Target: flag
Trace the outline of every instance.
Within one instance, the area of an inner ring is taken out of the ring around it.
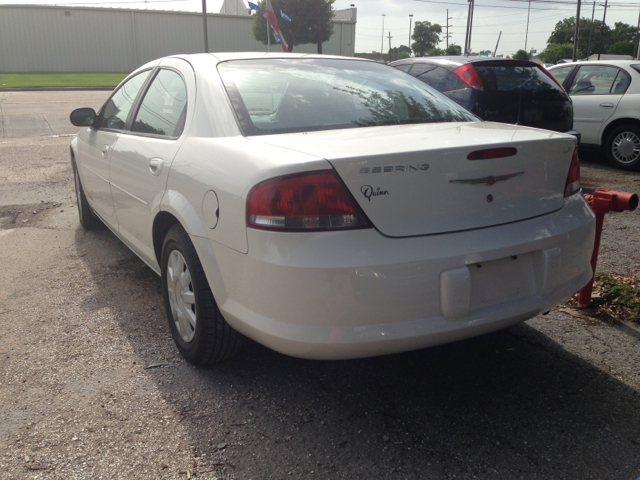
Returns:
[[[262,12],[262,9],[257,5],[251,2],[248,2],[249,8],[252,10],[256,10]]]
[[[274,31],[273,35],[274,34],[275,39],[277,43],[281,43],[280,39],[276,33]]]
[[[281,16],[284,20],[291,21],[291,18],[286,15],[282,10],[280,10]]]
[[[280,39],[281,41],[280,43],[284,52],[289,53],[288,46],[279,28],[276,15],[271,4],[270,0],[266,0],[266,6],[264,16],[270,24]]]

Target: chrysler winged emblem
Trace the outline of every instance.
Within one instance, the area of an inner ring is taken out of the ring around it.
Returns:
[[[455,183],[475,185],[484,185],[489,186],[493,185],[498,182],[506,181],[517,176],[524,175],[525,171],[504,175],[494,176],[490,176],[479,178],[468,179],[458,180],[450,180],[449,183]]]

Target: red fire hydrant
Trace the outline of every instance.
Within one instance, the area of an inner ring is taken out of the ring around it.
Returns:
[[[585,198],[594,212],[596,217],[596,225],[595,240],[591,263],[592,269],[595,275],[603,223],[605,214],[611,211],[617,212],[621,212],[625,210],[634,211],[638,206],[638,195],[633,193],[598,189],[592,194],[584,194]],[[579,291],[578,308],[584,308],[590,304],[593,287],[594,277],[593,276],[589,283]]]

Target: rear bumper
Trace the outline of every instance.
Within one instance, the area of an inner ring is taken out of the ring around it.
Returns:
[[[305,233],[281,233],[248,229],[249,254],[242,254],[207,239],[192,237],[223,315],[235,329],[272,349],[292,356],[316,359],[341,359],[379,355],[415,349],[449,342],[482,334],[524,321],[559,304],[586,284],[591,277],[590,261],[594,238],[593,214],[580,194],[566,199],[563,209],[552,214],[511,224],[456,233],[406,238],[389,238],[372,229],[337,232]]]

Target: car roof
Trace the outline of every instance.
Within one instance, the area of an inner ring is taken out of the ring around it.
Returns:
[[[628,67],[632,65],[636,64],[640,65],[640,60],[593,60],[591,61],[582,61],[557,64],[552,67],[549,67],[549,70],[554,69],[558,67],[563,67],[581,65],[609,65],[621,67]]]
[[[353,57],[297,53],[289,53],[279,52],[275,53],[269,52],[216,52],[214,53],[186,54],[175,55],[171,57],[181,58],[188,61],[191,59],[205,60],[209,58],[213,59],[216,63],[225,61],[236,60],[261,59],[269,58],[274,59],[306,58],[325,59],[335,59],[359,61],[371,62],[376,63],[371,60]]]
[[[485,57],[463,56],[432,56],[430,57],[416,57],[399,60],[389,64],[394,65],[404,63],[429,63],[433,62],[452,65],[461,65],[469,63],[478,63],[487,61],[496,62],[496,61],[503,62],[515,62],[522,63],[523,61],[514,59],[499,57]],[[534,62],[524,61],[526,62],[534,64]]]

